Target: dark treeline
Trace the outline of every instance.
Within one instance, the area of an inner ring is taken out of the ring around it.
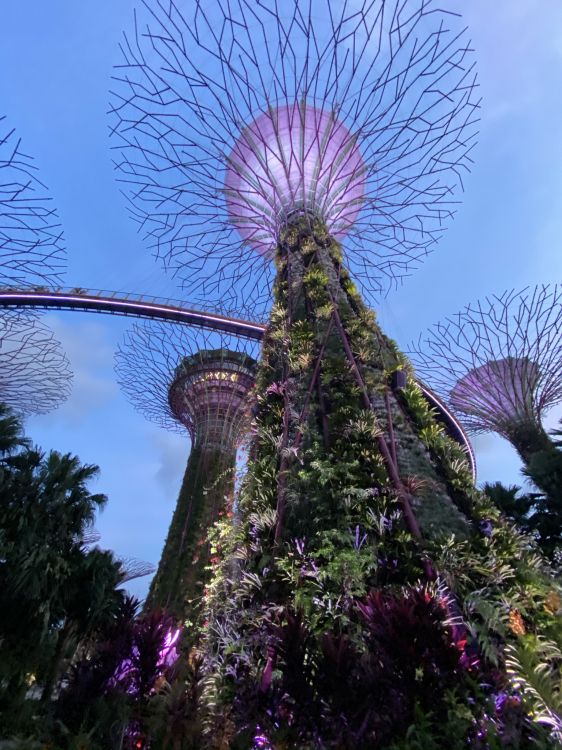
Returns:
[[[45,748],[93,750],[139,748],[186,750],[206,746],[202,693],[206,690],[201,660],[196,647],[188,651],[186,643],[193,643],[170,616],[160,610],[139,613],[139,603],[122,588],[128,573],[114,553],[94,546],[93,522],[108,500],[105,495],[90,492],[89,485],[99,472],[96,466],[82,464],[77,457],[52,451],[46,454],[24,437],[21,423],[4,405],[0,405],[0,748],[15,750]],[[560,517],[556,514],[556,498],[536,491],[526,493],[497,483],[484,486],[487,494],[508,518],[512,519],[533,539],[551,561],[553,573],[559,578]],[[537,677],[538,706],[559,705],[559,694],[545,695],[545,676],[533,661],[526,673]],[[419,626],[409,622],[410,614],[399,611],[398,631],[406,638],[420,638]],[[362,607],[373,616],[383,603],[369,599]],[[562,609],[554,592],[544,606],[553,611]],[[560,452],[559,433],[553,433],[554,447]],[[310,676],[311,686],[320,674]],[[520,747],[509,743],[500,747]]]
[[[98,473],[98,467],[81,464],[77,457],[52,451],[44,453],[23,436],[21,423],[4,405],[0,405],[0,747],[111,748],[144,747],[146,731],[165,744],[192,731],[190,695],[182,686],[195,667],[177,656],[179,630],[172,619],[160,611],[138,614],[139,602],[127,594],[122,584],[129,576],[125,565],[111,552],[94,546],[93,521],[107,501],[107,496],[90,492],[89,483]],[[172,672],[176,688],[170,688]]]

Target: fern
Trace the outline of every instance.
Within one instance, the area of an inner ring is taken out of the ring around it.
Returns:
[[[534,721],[549,727],[553,737],[557,742],[562,743],[562,652],[555,643],[540,636],[527,636],[515,645],[510,644],[506,648],[506,669],[514,687],[520,691],[532,707],[531,715]]]

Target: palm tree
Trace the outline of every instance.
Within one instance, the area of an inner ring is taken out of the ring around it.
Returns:
[[[43,685],[43,696],[47,701],[60,675],[65,657],[72,657],[79,644],[93,638],[98,630],[120,605],[124,594],[118,587],[123,577],[122,563],[110,553],[94,549],[88,550],[82,541],[97,513],[107,501],[106,495],[90,493],[87,483],[99,473],[96,466],[82,465],[77,457],[53,451],[46,455],[23,439],[19,422],[4,406],[0,408],[0,703],[12,705],[22,699],[31,680]]]
[[[533,508],[536,500],[536,496],[532,494],[521,494],[521,488],[515,485],[506,486],[499,482],[493,483],[484,483],[483,490],[504,514],[518,524],[522,528],[526,530],[529,518],[529,514]]]
[[[562,527],[562,514],[552,502],[549,495],[542,493],[522,493],[521,488],[514,485],[507,487],[500,482],[496,482],[492,484],[486,483],[483,488],[484,491],[504,514],[512,520],[526,533],[533,537],[538,545],[548,558],[558,567],[560,563],[556,558],[562,542],[560,531]],[[537,461],[541,458],[547,463],[541,466],[541,471],[546,474],[549,469],[548,454],[537,454]],[[524,473],[532,479],[530,472],[526,469]],[[556,473],[553,468],[552,475]]]
[[[78,648],[85,650],[114,618],[119,610],[125,596],[124,590],[119,587],[122,582],[123,574],[121,563],[111,552],[95,548],[87,551],[80,549],[75,550],[70,561],[68,574],[65,578],[65,585],[61,588],[56,602],[58,619],[54,633],[54,652],[45,675],[42,699],[45,703],[50,699],[61,675],[64,662],[72,662]]]
[[[29,446],[29,441],[24,438],[20,420],[14,415],[6,404],[0,402],[0,455],[5,455],[19,448]]]

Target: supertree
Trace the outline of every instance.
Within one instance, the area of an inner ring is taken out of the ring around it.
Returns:
[[[521,458],[531,479],[547,496],[548,527],[561,542],[562,530],[562,453],[544,429],[543,418],[549,409],[562,401],[562,286],[554,284],[507,291],[467,306],[461,312],[435,325],[412,346],[410,353],[418,371],[448,402],[451,408],[460,414],[468,429],[475,433],[496,432],[512,444]]]
[[[461,415],[468,428],[474,433],[497,432],[512,443],[525,463],[532,455],[551,444],[541,422],[549,408],[562,401],[562,285],[541,285],[517,291],[511,290],[468,305],[459,313],[435,325],[411,347],[409,352],[419,374],[446,399],[451,408]]]
[[[18,287],[58,283],[65,264],[65,254],[60,223],[45,186],[37,177],[37,168],[33,165],[32,160],[22,149],[20,140],[13,129],[8,129],[4,117],[0,117],[0,285]]]
[[[190,1],[183,14],[179,3],[155,2],[145,2],[145,15],[138,14],[135,33],[123,46],[125,60],[116,77],[120,87],[113,100],[114,128],[119,134],[117,169],[129,189],[133,213],[158,253],[179,276],[188,292],[209,302],[210,295],[255,314],[268,305],[277,243],[288,223],[298,215],[319,218],[335,239],[346,237],[345,263],[368,295],[401,277],[434,246],[454,208],[453,196],[469,166],[477,116],[472,55],[454,15],[441,12],[426,2],[361,2],[327,7],[317,0],[282,4],[238,0],[227,14],[219,2]]]
[[[121,582],[123,583],[155,573],[155,568],[151,563],[131,557],[126,558],[118,558],[121,564],[121,569],[122,575]],[[79,540],[84,547],[89,547],[100,541],[102,535],[95,528],[91,527],[85,531],[80,535]]]
[[[0,401],[4,402],[17,413],[23,415],[46,413],[57,407],[67,399],[71,388],[72,374],[69,362],[60,344],[50,329],[36,315],[16,310],[5,310],[0,315]]]
[[[158,253],[183,281],[186,290],[260,315],[273,299],[256,386],[256,407],[247,473],[240,489],[234,518],[218,524],[220,545],[205,598],[206,622],[199,646],[205,675],[202,714],[207,733],[200,747],[402,747],[405,731],[420,746],[463,746],[502,732],[509,721],[494,708],[494,691],[511,689],[504,666],[506,640],[525,629],[519,595],[532,565],[541,594],[524,614],[530,627],[541,633],[542,601],[552,584],[541,576],[542,562],[473,485],[465,454],[439,427],[398,348],[382,334],[351,278],[356,279],[367,298],[407,272],[432,247],[453,209],[454,194],[469,163],[477,109],[472,53],[455,17],[425,0],[296,1],[172,2],[146,1],[131,38],[126,38],[112,108],[119,178],[129,184],[133,212]],[[518,740],[531,731],[522,708]],[[513,705],[520,705],[524,682],[521,676]]]
[[[116,355],[116,372],[123,391],[140,412],[166,429],[189,434],[191,441],[191,449],[177,503],[160,562],[147,599],[147,608],[164,607],[179,619],[195,618],[205,579],[205,568],[209,561],[210,543],[206,533],[213,522],[227,510],[227,495],[232,494],[237,448],[243,436],[249,409],[249,395],[254,383],[256,361],[247,352],[257,344],[242,344],[232,337],[201,331],[196,332],[180,325],[149,322],[132,326]]]
[[[6,126],[5,117],[0,117],[0,285],[20,287],[57,283],[65,262],[65,255],[60,224],[45,187],[36,174],[37,169],[22,149],[20,139]],[[38,316],[30,312],[3,310],[0,314],[0,399],[21,414],[45,413],[58,406],[68,397],[72,378],[68,361],[59,343],[46,325],[41,323]]]

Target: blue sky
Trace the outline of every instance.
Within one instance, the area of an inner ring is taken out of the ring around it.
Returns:
[[[463,12],[476,50],[483,103],[480,142],[474,153],[475,164],[456,218],[436,250],[402,287],[379,304],[379,318],[385,330],[404,346],[432,323],[487,293],[560,279],[562,222],[562,4],[557,0],[442,0],[441,6]],[[123,28],[131,28],[135,0],[20,0],[0,5],[0,111],[23,139],[24,150],[35,158],[42,179],[49,187],[64,227],[69,256],[68,285],[128,291],[175,297],[182,295],[152,259],[128,214],[113,173],[107,118],[110,78]],[[113,353],[130,320],[74,313],[59,313],[46,316],[65,345],[76,375],[73,396],[58,412],[28,420],[27,431],[40,446],[77,453],[83,461],[100,465],[102,471],[94,490],[108,493],[110,502],[96,524],[102,535],[101,543],[124,557],[134,556],[157,564],[189,450],[189,439],[162,431],[136,414],[120,393],[113,376]],[[520,481],[518,460],[510,446],[493,435],[474,440],[480,480]],[[148,578],[130,584],[131,591],[143,596]]]

